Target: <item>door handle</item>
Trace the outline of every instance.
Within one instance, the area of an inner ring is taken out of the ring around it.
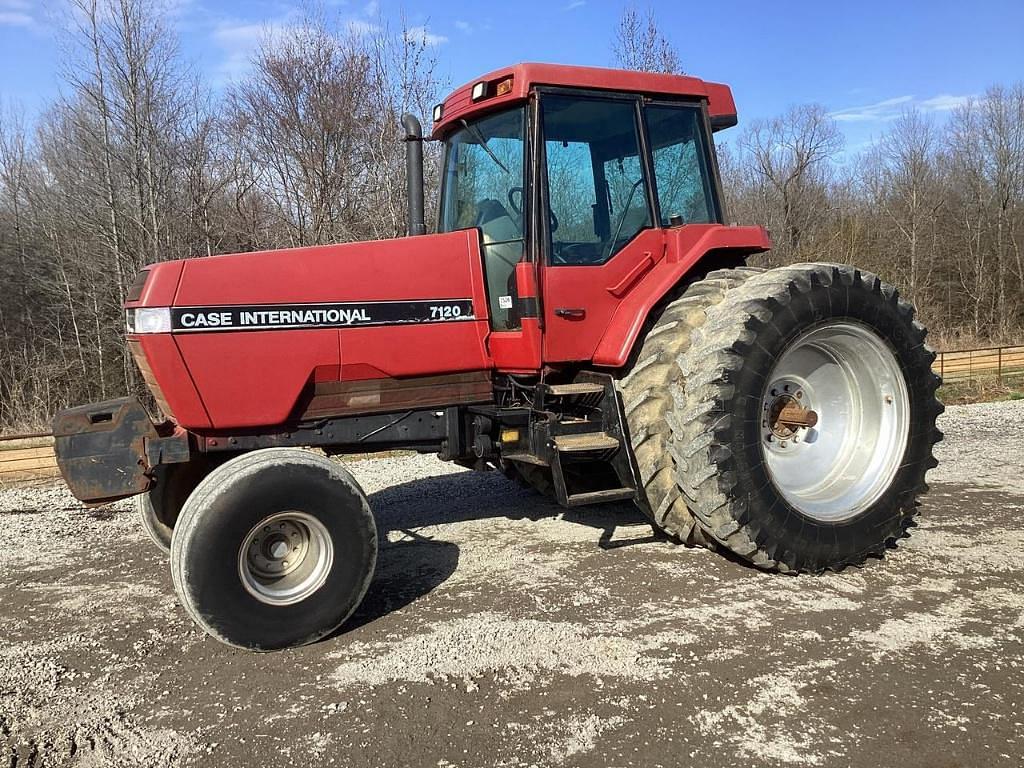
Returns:
[[[581,319],[585,317],[585,309],[581,308],[556,308],[553,313],[558,317],[569,319]]]

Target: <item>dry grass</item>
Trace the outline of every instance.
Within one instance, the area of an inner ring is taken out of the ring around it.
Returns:
[[[992,375],[969,380],[960,380],[943,384],[938,391],[939,398],[944,404],[949,405],[1024,399],[1024,377],[1009,381],[1005,380],[1001,381]]]

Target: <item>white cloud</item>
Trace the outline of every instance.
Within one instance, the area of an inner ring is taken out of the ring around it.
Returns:
[[[221,21],[214,28],[211,34],[213,41],[222,49],[224,56],[218,67],[218,79],[224,82],[238,78],[243,75],[250,69],[252,57],[263,41],[279,33],[288,27],[288,23],[284,21],[271,22]]]
[[[950,111],[963,104],[973,97],[969,95],[957,96],[945,94],[925,99],[920,99],[912,95],[902,95],[866,105],[841,109],[830,113],[831,117],[839,122],[886,122],[896,119],[905,110],[916,109],[922,112],[945,112]]]
[[[34,7],[28,0],[0,0],[0,26],[19,27],[29,29],[36,29],[39,25],[39,20],[33,14],[34,10],[39,11],[38,4]]]
[[[365,16],[372,17],[377,16],[379,12],[379,3],[375,0],[371,0],[363,6],[363,12]]]
[[[35,21],[29,14],[13,11],[0,11],[0,26],[9,26],[32,27],[35,25]]]
[[[448,42],[448,38],[442,35],[433,34],[424,26],[412,26],[407,31],[408,38],[413,41],[420,42],[428,46],[438,46]]]
[[[469,22],[462,20],[457,20],[453,22],[455,27],[458,31],[468,34],[473,32],[473,26]]]
[[[564,10],[569,11],[577,9],[582,7],[586,5],[586,0],[571,0],[564,8]]]
[[[913,101],[914,97],[910,95],[904,95],[862,106],[843,109],[830,113],[831,118],[841,122],[854,122],[892,119],[898,115],[900,111],[908,106]]]
[[[377,32],[381,28],[377,25],[360,19],[352,19],[345,22],[343,26],[347,33],[354,36],[361,37]]]
[[[972,95],[966,95],[958,96],[947,94],[943,94],[921,101],[919,107],[925,111],[931,111],[940,112],[951,111],[965,104],[975,97]]]

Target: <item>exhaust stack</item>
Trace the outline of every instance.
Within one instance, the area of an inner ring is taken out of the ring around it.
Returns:
[[[426,231],[424,208],[423,139],[420,121],[413,115],[407,113],[402,116],[401,121],[405,133],[406,151],[407,177],[408,236],[425,235]]]

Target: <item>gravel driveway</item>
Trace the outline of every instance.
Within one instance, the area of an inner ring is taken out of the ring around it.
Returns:
[[[372,459],[351,465],[377,512],[383,545],[376,578],[361,609],[342,634],[303,649],[259,656],[226,648],[197,631],[176,603],[165,559],[145,538],[129,503],[85,511],[60,486],[0,490],[0,766],[149,766],[678,766],[1021,766],[1024,753],[1024,402],[952,407],[942,419],[947,436],[918,527],[883,561],[817,578],[767,575],[715,554],[658,540],[630,506],[564,511],[494,474],[469,473],[427,457]]]

